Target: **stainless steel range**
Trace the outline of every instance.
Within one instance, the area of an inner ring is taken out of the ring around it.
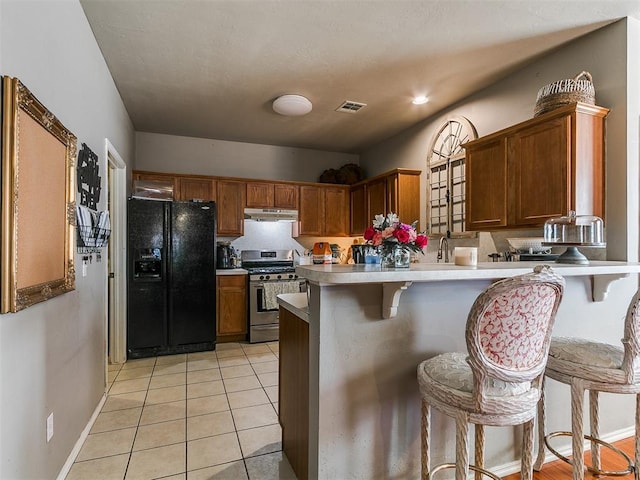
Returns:
[[[241,254],[242,267],[249,272],[249,342],[253,343],[279,340],[279,311],[276,295],[284,293],[305,292],[307,283],[295,273],[295,269],[292,250],[243,250]]]

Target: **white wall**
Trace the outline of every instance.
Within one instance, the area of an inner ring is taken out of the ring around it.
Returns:
[[[281,180],[317,182],[323,171],[330,168],[338,168],[347,163],[360,163],[357,155],[297,148],[168,135],[140,132],[136,132],[136,150],[135,169],[159,172]]]
[[[0,315],[0,479],[52,479],[57,476],[102,396],[105,388],[105,316],[106,262],[96,263],[95,258],[84,278],[77,267],[76,290],[28,308],[20,313]],[[134,156],[134,138],[132,125],[94,38],[80,4],[75,0],[49,1],[0,1],[0,74],[17,78],[78,137],[78,148],[84,141],[99,157],[103,188],[99,209],[106,209],[106,162],[104,156],[104,142],[107,137],[126,161]],[[46,444],[45,423],[50,412],[54,412],[54,437]],[[81,257],[75,255],[76,267]]]
[[[426,170],[426,151],[434,131],[450,115],[464,115],[474,124],[481,136],[532,117],[537,90],[547,83],[564,78],[571,78],[584,69],[592,74],[596,90],[596,103],[611,109],[607,122],[607,184],[606,213],[607,257],[611,260],[638,261],[639,179],[640,156],[638,144],[640,109],[640,69],[637,63],[637,52],[640,45],[640,20],[625,19],[573,42],[559,49],[488,88],[477,93],[438,115],[361,154],[361,165],[371,174],[402,167]],[[588,284],[581,289],[569,289],[565,294],[554,329],[556,335],[578,335],[618,345],[622,334],[622,322],[628,304],[638,285],[637,275],[612,283],[607,301],[597,304],[588,300]],[[608,435],[632,435],[634,403],[631,395],[601,396],[601,433]],[[548,382],[547,398],[549,403],[548,422],[552,430],[570,430],[569,416],[570,408],[569,389],[555,382]],[[488,453],[487,465],[504,465],[515,452],[495,450],[495,443]],[[459,301],[458,291],[441,293],[439,300],[443,308]],[[422,196],[422,222],[426,216],[426,197]],[[428,318],[438,314],[437,310],[422,313]],[[454,449],[449,437],[445,448],[450,452]],[[504,437],[496,436],[492,442]],[[423,177],[423,193],[426,184]]]

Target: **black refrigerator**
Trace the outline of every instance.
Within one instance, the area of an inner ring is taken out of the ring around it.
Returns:
[[[216,333],[215,237],[216,211],[214,202],[173,202],[130,198],[128,202],[128,238],[127,349],[129,358],[138,358],[161,355],[209,350],[215,349]]]

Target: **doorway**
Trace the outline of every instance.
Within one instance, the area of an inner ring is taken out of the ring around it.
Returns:
[[[108,187],[108,209],[111,222],[111,237],[108,245],[107,266],[107,279],[106,326],[106,356],[109,363],[124,363],[126,359],[126,229],[126,164],[108,139],[105,139],[105,156],[108,161],[107,179]]]

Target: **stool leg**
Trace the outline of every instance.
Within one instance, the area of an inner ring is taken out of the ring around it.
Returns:
[[[600,438],[599,433],[599,395],[597,391],[593,390],[589,390],[590,420],[590,430],[592,438]],[[592,441],[591,444],[591,462],[593,467],[598,470],[601,470],[600,444]]]
[[[468,416],[463,412],[459,412],[456,416],[456,471],[455,480],[466,480],[469,468],[468,435]]]
[[[636,399],[635,434],[634,462],[635,462],[634,474],[634,480],[640,480],[640,394],[636,394]]]
[[[421,419],[422,423],[421,436],[422,470],[422,474],[421,476],[422,480],[429,480],[430,476],[429,439],[430,441],[430,413],[431,409],[429,404],[423,399],[422,402],[422,412]]]
[[[534,419],[531,419],[523,424],[523,449],[521,463],[521,480],[532,480],[533,476],[533,467],[532,463],[533,457],[534,429]]]
[[[476,424],[475,427],[475,466],[480,468],[484,468],[484,458],[485,442],[484,425]],[[481,472],[475,471],[475,480],[481,480],[485,477]]]
[[[544,440],[546,428],[545,405],[545,381],[543,377],[541,385],[540,397],[537,408],[537,417],[538,439],[538,451],[536,460],[533,467],[534,471],[540,471],[544,463],[545,455],[545,444]]]
[[[583,413],[584,389],[580,380],[573,377],[571,384],[571,401],[572,423],[572,450],[573,456],[572,460],[573,468],[573,480],[584,480],[584,462],[583,433]]]

